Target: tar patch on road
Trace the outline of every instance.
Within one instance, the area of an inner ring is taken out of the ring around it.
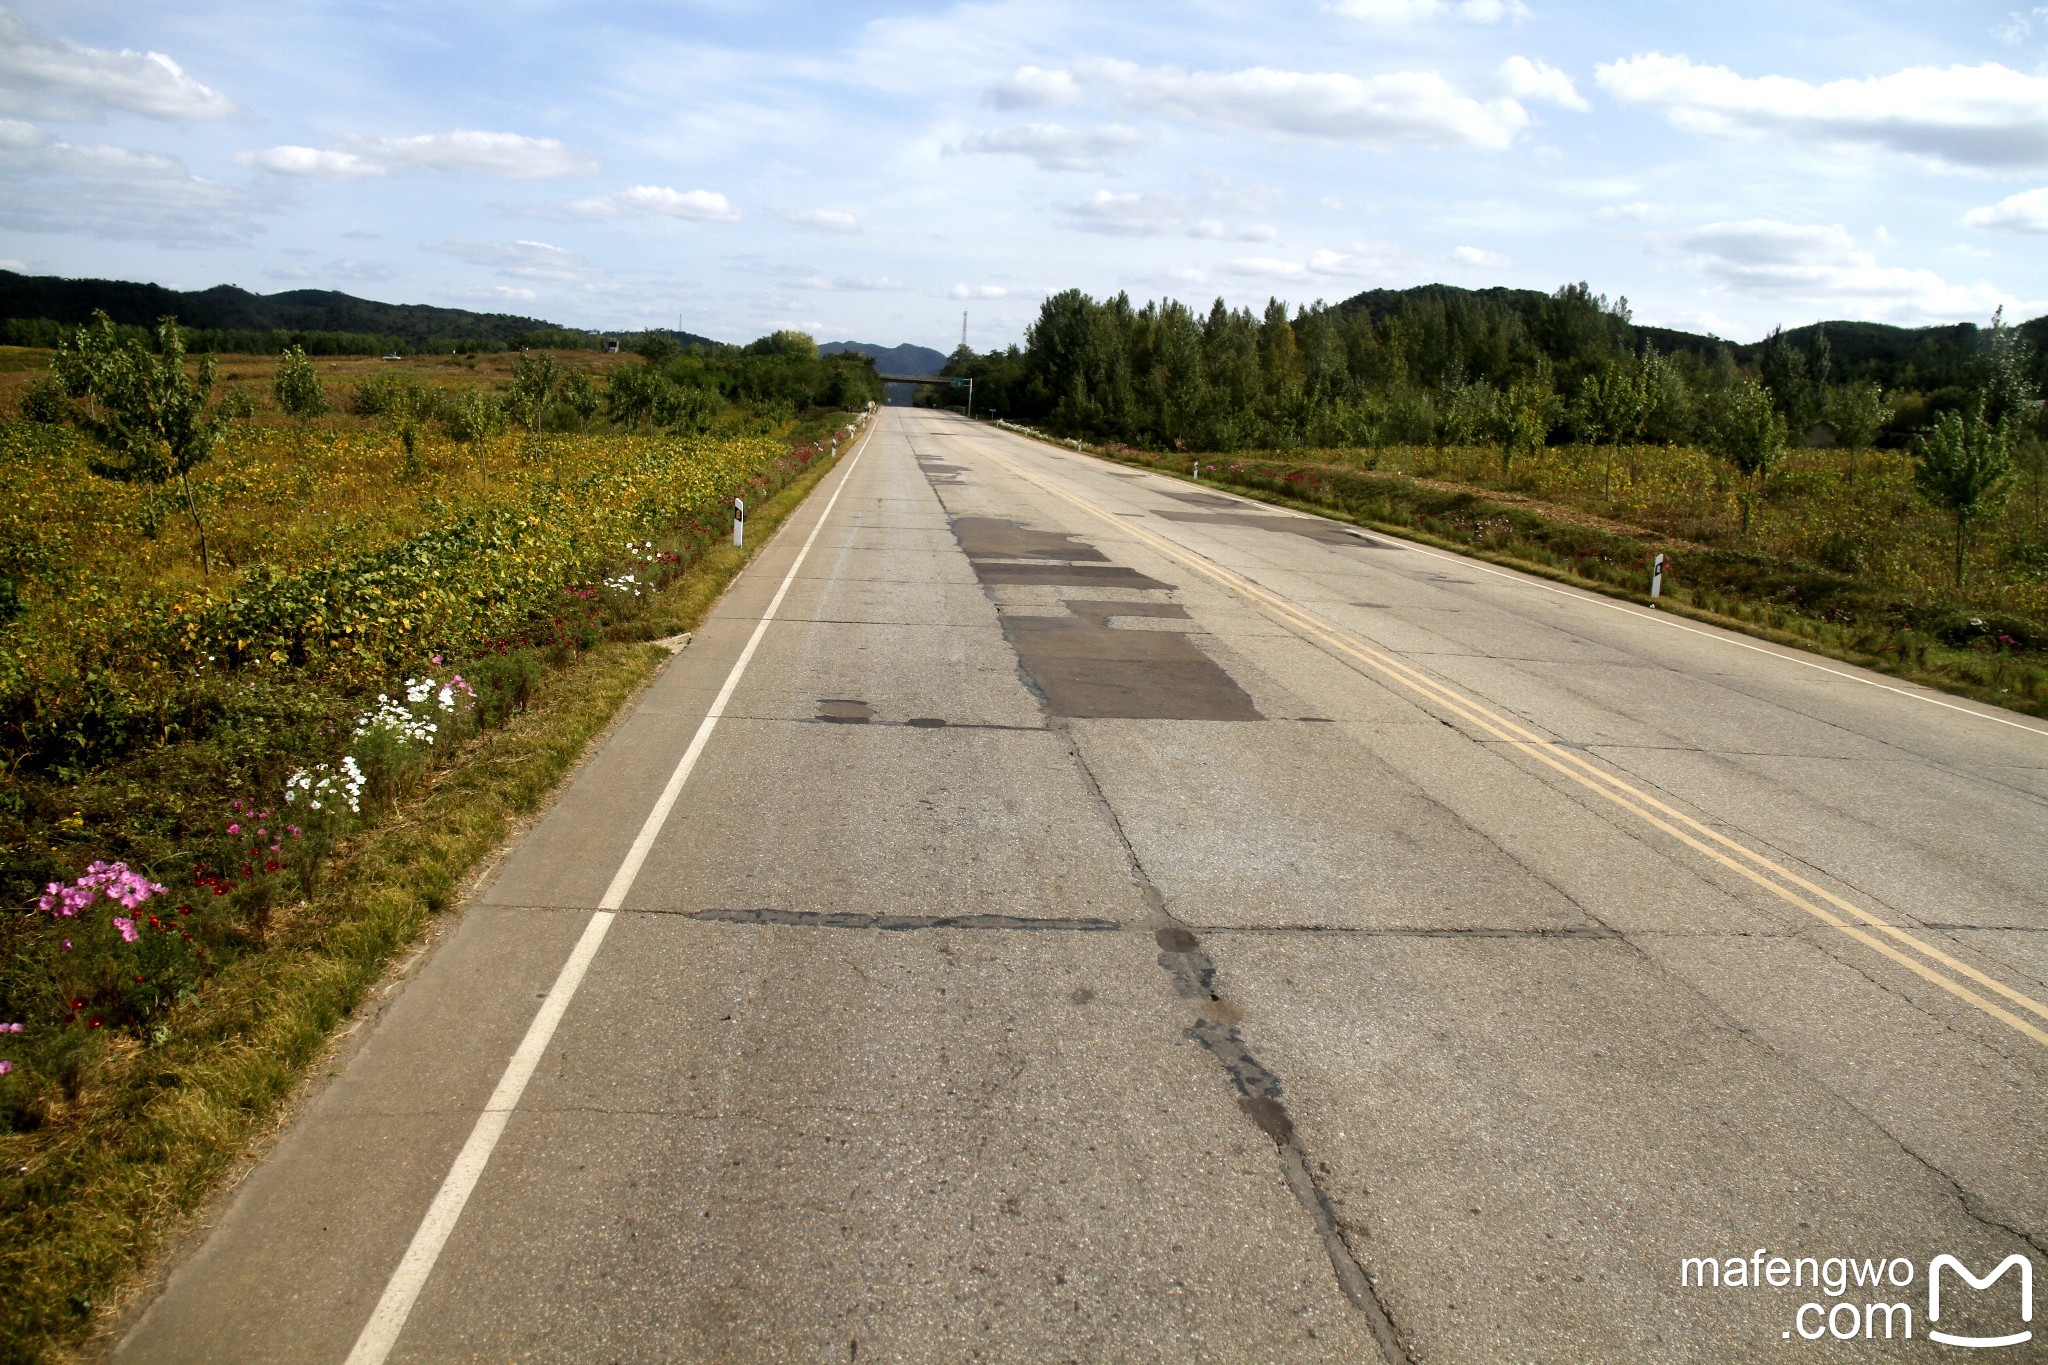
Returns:
[[[1002,615],[1005,634],[1052,715],[1073,718],[1095,718],[1248,721],[1263,719],[1243,689],[1183,632],[1116,629],[1114,618],[1189,619],[1181,605],[1155,601],[1070,600],[1061,602],[1069,614],[1061,616]],[[962,515],[951,522],[956,537],[983,586],[1115,587],[1141,591],[1168,591],[1173,586],[1108,561],[1104,552],[1068,533],[1044,530],[1001,518]]]
[[[1115,587],[1143,590],[1166,590],[1171,586],[1125,567],[1108,564],[1106,555],[1094,547],[1077,541],[1075,535],[1030,528],[1008,519],[974,516],[954,518],[953,531],[983,585]]]
[[[866,724],[873,719],[872,707],[865,700],[851,699],[819,699],[817,719],[826,723],[849,724]]]
[[[1373,549],[1393,549],[1398,547],[1374,539],[1360,532],[1315,518],[1241,512],[1194,513],[1173,511],[1161,511],[1156,514],[1162,519],[1179,522],[1241,526],[1253,529],[1296,535],[1324,544]],[[1194,501],[1192,496],[1180,495],[1184,501]]]
[[[1098,718],[1251,721],[1262,718],[1243,689],[1184,633],[1117,629],[1110,623],[1116,616],[1187,619],[1186,609],[1174,603],[1108,601],[1063,601],[1070,616],[1002,616],[1006,635],[1053,714],[1073,718]]]
[[[951,484],[956,485],[962,483],[961,475],[968,472],[964,467],[942,462],[923,456],[916,456],[917,464],[932,484]]]

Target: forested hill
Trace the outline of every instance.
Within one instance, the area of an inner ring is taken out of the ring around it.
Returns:
[[[877,344],[846,341],[825,343],[819,346],[820,354],[851,353],[867,356],[876,362],[876,368],[882,372],[909,375],[937,375],[948,359],[943,353],[930,348],[908,343],[886,348]]]
[[[307,344],[307,350],[365,349],[377,343],[413,350],[445,350],[478,343],[492,348],[517,345],[586,346],[600,344],[596,334],[528,317],[413,304],[389,304],[328,290],[294,290],[264,296],[228,284],[189,293],[142,282],[36,276],[0,271],[0,317],[10,342],[51,345],[57,328],[88,322],[95,311],[104,311],[119,325],[148,327],[164,316],[175,316],[184,327],[207,334],[214,349],[242,349],[234,340],[300,336],[309,342],[357,337],[361,344],[346,346]],[[680,345],[713,344],[706,338],[683,332],[666,333]]]
[[[1980,328],[1972,322],[1913,328],[1861,321],[1831,320],[1804,324],[1784,331],[1781,338],[1803,352],[1812,349],[1824,329],[1836,379],[1847,381],[1875,380],[1889,387],[1908,382],[1926,386],[1958,383],[1978,345]],[[1400,316],[1412,321],[1440,312],[1455,331],[1468,331],[1512,314],[1521,329],[1540,337],[1560,320],[1559,295],[1504,287],[1469,289],[1439,283],[1402,289],[1371,289],[1336,304],[1337,313],[1367,312],[1378,324]],[[1737,363],[1749,368],[1760,360],[1768,338],[1746,343],[1675,329],[1630,322],[1626,328],[1636,345],[1646,342],[1662,354],[1685,352],[1710,360],[1725,348]],[[2048,352],[2048,315],[2017,326],[2038,352]]]

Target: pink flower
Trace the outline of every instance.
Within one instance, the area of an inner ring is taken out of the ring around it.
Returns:
[[[24,1031],[24,1025],[15,1021],[14,1023],[0,1023],[0,1033],[20,1033]]]
[[[231,823],[227,828],[226,832],[231,835],[239,835],[241,831],[239,823]]]
[[[0,1075],[5,1075],[11,1072],[14,1068],[14,1064],[10,1061],[4,1060],[0,1060]]]
[[[72,950],[72,943],[68,938],[62,940],[62,949],[67,952]]]
[[[111,921],[120,933],[124,941],[131,943],[137,941],[139,934],[134,920],[125,917],[117,916]]]

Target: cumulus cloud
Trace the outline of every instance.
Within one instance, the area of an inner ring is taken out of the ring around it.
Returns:
[[[1225,267],[1229,273],[1243,277],[1308,282],[1329,279],[1354,279],[1383,274],[1386,265],[1384,253],[1368,248],[1354,248],[1348,251],[1318,250],[1304,261],[1264,257],[1245,258],[1231,261]]]
[[[525,215],[554,218],[602,220],[644,216],[668,217],[703,222],[735,222],[741,216],[724,194],[700,189],[681,191],[663,186],[640,185],[608,194],[572,201],[565,204],[521,210]]]
[[[24,121],[0,118],[0,225],[27,231],[79,233],[101,237],[150,240],[178,246],[217,243],[244,238],[260,202],[245,191],[194,175],[177,158],[101,145],[69,145]]]
[[[1577,91],[1573,82],[1568,74],[1539,60],[1516,55],[1505,60],[1500,69],[1501,83],[1507,94],[1517,98],[1547,101],[1578,112],[1588,112],[1591,106]]]
[[[1093,129],[1073,129],[1057,124],[1024,124],[992,129],[967,138],[954,149],[963,153],[1025,156],[1047,171],[1098,171],[1104,168],[1103,157],[1150,143],[1150,135],[1117,123]]]
[[[1524,108],[1511,97],[1482,101],[1464,94],[1437,71],[1414,71],[1362,77],[1341,73],[1309,73],[1258,67],[1226,72],[1201,72],[1172,67],[1142,67],[1126,61],[1096,61],[1078,67],[1075,74],[1091,89],[1132,106],[1202,124],[1261,134],[1375,146],[1411,144],[1505,148],[1530,121]]]
[[[260,151],[239,153],[236,159],[241,164],[254,165],[276,173],[334,180],[351,180],[383,175],[387,169],[352,152],[295,145],[281,145]]]
[[[1872,148],[1906,155],[1947,168],[2010,171],[2048,165],[2048,77],[2029,76],[1992,62],[1974,67],[1912,68],[1889,75],[1814,84],[1786,77],[1747,78],[1726,67],[1695,64],[1685,57],[1654,53],[1598,66],[1597,83],[1625,103],[1663,109],[1674,125],[1692,132],[1726,137],[1781,136],[1822,146]]]
[[[1995,204],[1976,208],[1963,215],[1962,224],[1974,228],[2035,233],[2048,233],[2048,187],[2021,192],[2009,196]]]
[[[895,292],[910,288],[905,282],[888,276],[855,275],[836,277],[829,283],[834,290],[865,292]]]
[[[598,168],[594,159],[553,138],[536,138],[513,133],[461,130],[402,137],[352,136],[325,150],[289,144],[238,155],[238,160],[279,174],[349,180],[409,170],[475,174],[514,179],[536,179],[590,174]]]
[[[1456,247],[1447,254],[1447,260],[1451,263],[1467,267],[1493,270],[1504,269],[1511,265],[1512,261],[1504,255],[1469,245]]]
[[[957,300],[999,299],[1008,297],[1011,291],[1007,287],[996,285],[984,285],[970,286],[964,283],[957,283],[948,290],[948,296]]]
[[[110,109],[169,120],[221,118],[237,111],[233,101],[191,77],[171,57],[155,52],[115,51],[85,47],[61,39],[47,38],[0,10],[0,111],[57,119],[99,119]]]
[[[836,210],[812,209],[791,212],[785,215],[786,220],[796,225],[817,231],[844,234],[857,234],[861,232],[861,226],[855,215],[849,212]]]
[[[999,108],[1009,109],[1058,107],[1076,102],[1080,97],[1080,91],[1072,73],[1064,70],[1049,70],[1027,65],[992,85],[986,94],[989,102]]]
[[[1985,316],[1998,306],[2027,307],[1987,282],[1958,286],[1930,270],[1882,265],[1874,253],[1840,225],[1796,224],[1761,218],[1708,224],[1676,234],[1668,244],[1686,255],[1703,275],[1733,292],[1837,316],[1917,325]]]
[[[1330,0],[1322,7],[1328,12],[1348,18],[1382,24],[1406,24],[1447,17],[1475,23],[1494,23],[1511,18],[1518,20],[1529,17],[1531,11],[1519,0]]]

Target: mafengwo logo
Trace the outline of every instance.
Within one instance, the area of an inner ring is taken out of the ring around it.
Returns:
[[[1960,1258],[1944,1252],[1927,1262],[1924,1295],[1925,1317],[1916,1321],[1918,1267],[1910,1258],[1777,1257],[1760,1248],[1747,1257],[1681,1258],[1682,1289],[1806,1289],[1820,1296],[1798,1304],[1781,1336],[1787,1340],[1879,1341],[1924,1338],[1947,1346],[1992,1351],[2025,1345],[2033,1340],[2033,1264],[2023,1252],[2010,1254],[1981,1276]],[[2003,1285],[2009,1275],[2017,1289],[2016,1297]],[[1961,1320],[1968,1317],[1971,1329],[1963,1330]]]

